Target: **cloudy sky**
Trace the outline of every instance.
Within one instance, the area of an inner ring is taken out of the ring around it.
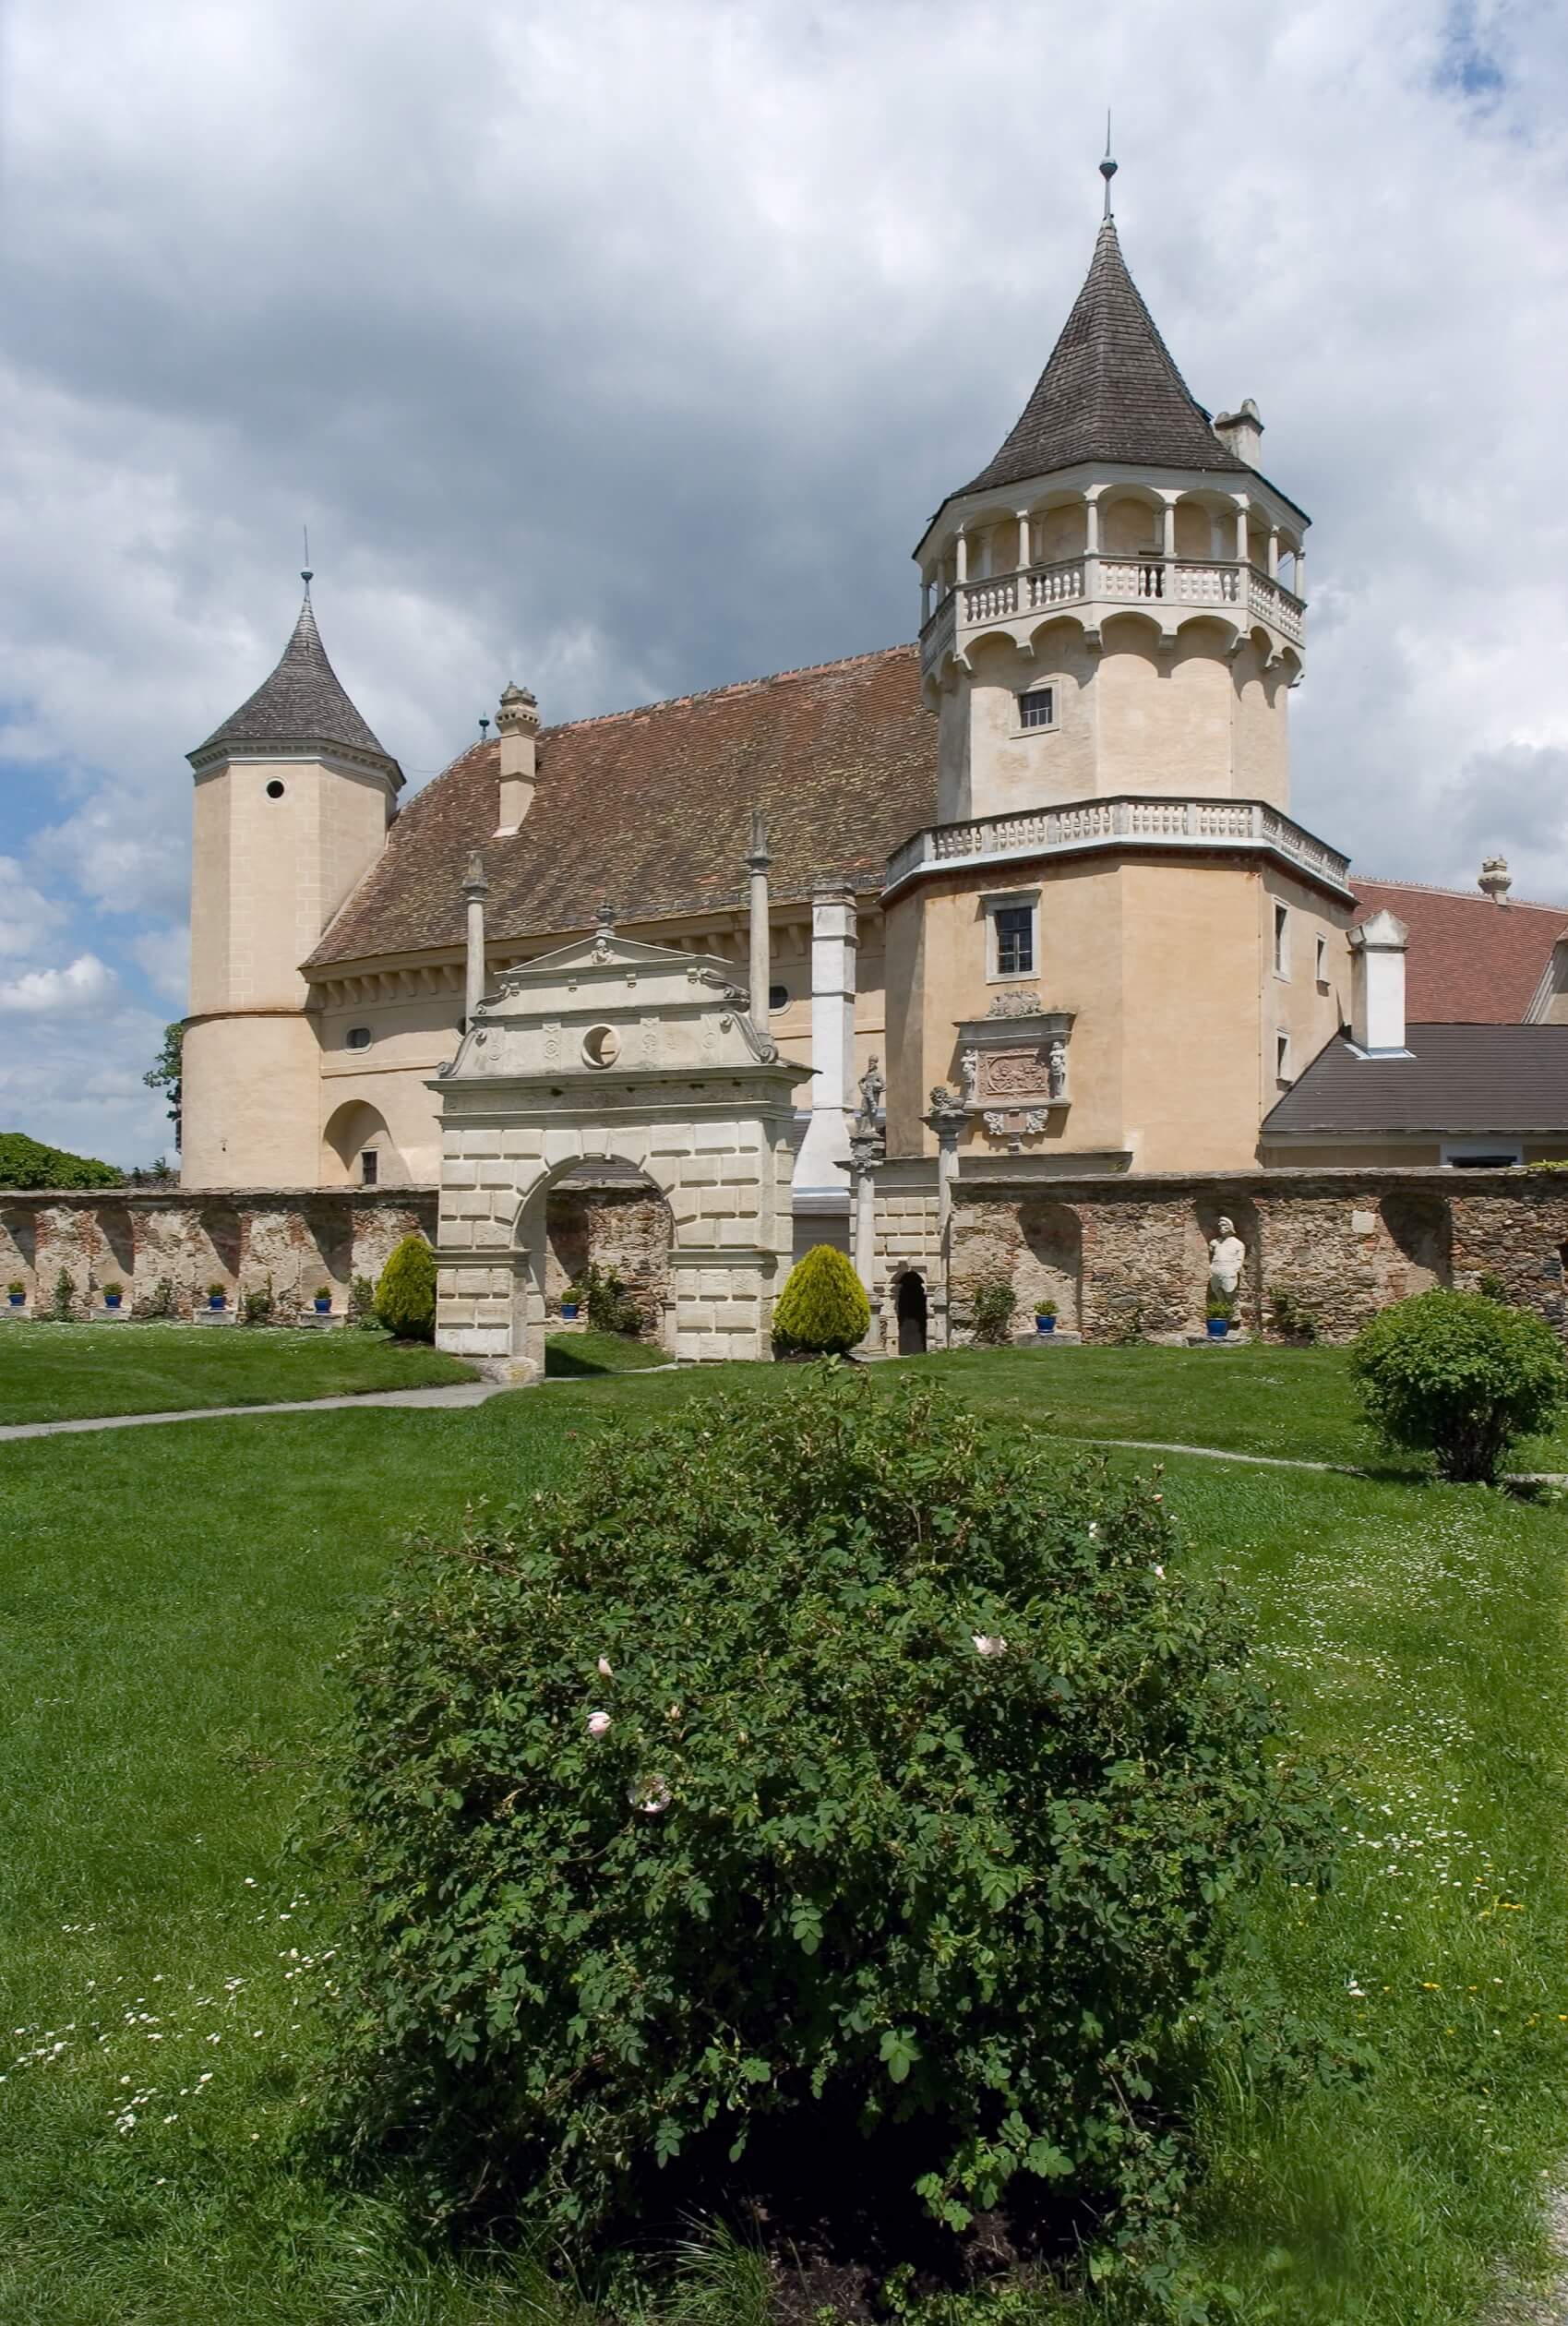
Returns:
[[[13,0],[0,18],[0,390],[11,423],[0,462],[0,1122],[129,1163],[167,1143],[140,1073],[183,1001],[190,749],[271,667],[297,610],[300,524],[309,522],[319,620],[340,676],[416,785],[463,746],[509,676],[533,685],[548,721],[879,646],[912,635],[918,608],[909,552],[930,509],[996,449],[1042,365],[1090,257],[1106,104],[1114,106],[1118,218],[1130,264],[1196,396],[1212,408],[1257,398],[1270,473],[1312,513],[1311,673],[1294,702],[1296,813],[1374,872],[1466,885],[1494,846],[1514,859],[1517,893],[1568,901],[1567,34],[1556,0],[1294,0],[1286,10],[1180,0]]]

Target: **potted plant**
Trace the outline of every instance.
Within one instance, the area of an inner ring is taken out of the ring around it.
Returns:
[[[317,1315],[326,1315],[331,1313],[332,1298],[330,1287],[325,1285],[318,1287],[314,1297],[314,1309]]]
[[[1234,1300],[1216,1293],[1210,1293],[1205,1309],[1206,1330],[1209,1339],[1221,1340],[1227,1338],[1235,1312]]]
[[[209,1311],[215,1313],[221,1312],[225,1308],[226,1295],[226,1288],[220,1280],[209,1284],[207,1289],[208,1302]]]
[[[1059,1311],[1058,1302],[1048,1299],[1038,1303],[1035,1309],[1035,1323],[1037,1336],[1043,1337],[1050,1337],[1055,1332]]]
[[[20,1279],[12,1279],[8,1286],[8,1296],[9,1305],[14,1308],[18,1308],[24,1305],[26,1298],[26,1283]]]
[[[574,1322],[578,1319],[583,1296],[581,1279],[574,1279],[566,1289],[562,1295],[560,1302],[560,1315],[563,1322]]]
[[[116,1312],[121,1308],[123,1297],[123,1287],[116,1281],[105,1285],[103,1289],[104,1305],[108,1311]]]

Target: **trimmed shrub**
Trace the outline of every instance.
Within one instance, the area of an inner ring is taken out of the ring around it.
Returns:
[[[384,1266],[375,1293],[375,1314],[383,1327],[400,1339],[434,1341],[437,1278],[434,1254],[422,1235],[410,1234],[396,1246]]]
[[[859,1370],[829,1368],[771,1397],[705,1400],[651,1430],[587,1445],[571,1480],[444,1552],[425,1544],[343,1660],[351,1701],[326,1780],[328,1844],[347,1900],[335,2054],[322,2092],[335,2140],[412,2162],[433,2209],[503,2208],[583,2253],[612,2225],[815,2170],[917,2229],[920,2207],[954,2232],[998,2201],[1109,2208],[1111,2231],[1149,2254],[1182,2188],[1181,2104],[1225,2017],[1217,1973],[1266,1870],[1309,1884],[1327,1864],[1333,1813],[1278,1744],[1279,1716],[1221,1585],[1184,1580],[1161,1495],[1091,1462],[1071,1469],[1029,1432],[995,1445],[976,1421],[908,1381],[884,1397]],[[1270,2039],[1255,2016],[1246,2043],[1260,2068]]]
[[[772,1327],[773,1347],[778,1353],[845,1354],[864,1339],[870,1324],[869,1301],[849,1260],[833,1247],[822,1243],[808,1250],[793,1268],[776,1305]]]
[[[988,1346],[999,1346],[1007,1340],[1017,1304],[1016,1295],[1009,1279],[998,1277],[983,1281],[975,1287],[970,1302],[972,1326],[976,1341]]]
[[[1456,1481],[1490,1482],[1511,1442],[1546,1427],[1568,1402],[1568,1364],[1555,1335],[1543,1319],[1478,1295],[1438,1289],[1395,1304],[1371,1321],[1351,1347],[1350,1372],[1369,1420],[1391,1445],[1432,1452],[1441,1475]]]

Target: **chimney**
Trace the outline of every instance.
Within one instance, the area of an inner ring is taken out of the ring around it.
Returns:
[[[1370,1055],[1406,1055],[1406,958],[1408,932],[1405,925],[1384,908],[1348,933],[1352,962],[1351,1039],[1357,1049]]]
[[[1505,905],[1508,902],[1508,893],[1512,885],[1512,876],[1505,857],[1498,854],[1483,860],[1477,885],[1497,905]]]
[[[1244,399],[1238,411],[1216,414],[1212,423],[1214,433],[1231,452],[1250,466],[1257,467],[1261,457],[1261,439],[1263,426],[1254,401],[1251,397]]]
[[[510,682],[501,696],[497,723],[499,735],[499,821],[495,837],[507,836],[518,832],[532,804],[536,776],[536,742],[539,722],[536,700],[532,692]]]

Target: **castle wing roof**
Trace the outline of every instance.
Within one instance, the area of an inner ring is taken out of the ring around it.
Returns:
[[[1418,1133],[1467,1136],[1568,1132],[1568,1025],[1412,1024],[1406,1028],[1407,1056],[1367,1057],[1357,1052],[1342,1036],[1333,1037],[1264,1120],[1263,1137]]]
[[[1382,908],[1392,912],[1410,931],[1406,961],[1406,1017],[1413,1023],[1519,1025],[1524,1019],[1550,961],[1554,944],[1568,932],[1568,911],[1564,907],[1511,902],[1499,906],[1487,895],[1353,878],[1359,922]]]
[[[613,903],[626,919],[645,920],[734,905],[743,895],[751,808],[761,806],[770,825],[774,897],[804,899],[820,878],[880,891],[887,856],[905,836],[935,820],[937,726],[920,702],[917,649],[909,644],[603,717],[543,729],[538,739],[538,779],[533,806],[517,833],[497,839],[499,748],[494,739],[470,748],[413,801],[392,826],[386,850],[318,943],[309,966],[460,944],[464,937],[461,883],[468,856],[478,845],[490,886],[486,929],[494,939],[563,932],[589,926],[598,902]]]
[[[390,759],[345,691],[328,657],[315,618],[307,585],[295,628],[276,667],[253,694],[198,747],[198,754],[220,743],[269,744],[329,743]]]
[[[1214,435],[1208,414],[1191,397],[1126,267],[1113,221],[1107,219],[1099,230],[1088,274],[1044,370],[1022,414],[994,458],[962,491],[966,493],[1009,485],[1090,461],[1249,474],[1248,465]]]

